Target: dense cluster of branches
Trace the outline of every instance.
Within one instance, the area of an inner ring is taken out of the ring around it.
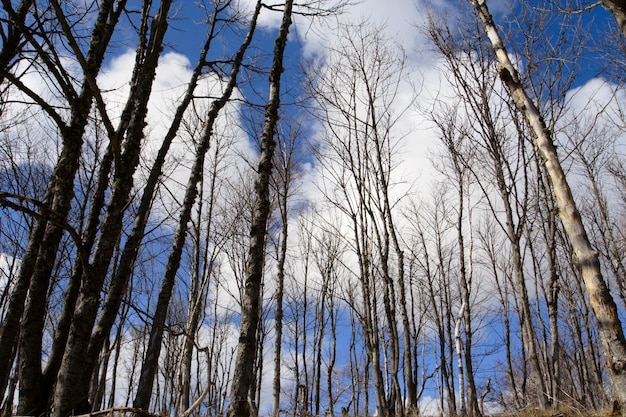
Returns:
[[[626,173],[620,147],[625,143],[623,10],[616,1],[590,5],[553,2],[520,5],[498,29],[484,1],[468,1],[454,17],[424,6],[424,23],[414,31],[431,48],[432,74],[415,74],[402,47],[371,21],[338,26],[322,57],[299,67],[285,59],[293,19],[325,19],[349,4],[320,0],[269,5],[253,0],[249,8],[234,0],[206,0],[192,7],[203,16],[195,66],[178,66],[185,79],[163,81],[160,69],[171,59],[172,26],[179,24],[175,1],[3,1],[0,20],[0,384],[1,414],[63,417],[116,407],[140,415],[142,410],[165,415],[348,415],[411,416],[426,412],[474,416],[526,407],[595,409],[626,402],[626,343],[620,318],[626,307],[625,223]],[[433,183],[412,177],[402,153],[420,141],[426,130],[411,128],[410,120],[426,120],[432,144]],[[109,79],[119,55],[133,63],[127,79]],[[275,33],[258,23],[266,13],[282,17]],[[614,13],[606,25],[588,24],[588,13],[603,13]],[[419,84],[421,78],[438,77],[439,85]],[[583,62],[601,70],[589,75]]]

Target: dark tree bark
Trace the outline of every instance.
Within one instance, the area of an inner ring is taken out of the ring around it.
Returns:
[[[173,242],[173,246],[169,256],[161,286],[155,311],[153,317],[148,346],[143,363],[134,404],[135,408],[147,410],[150,404],[154,379],[158,366],[158,362],[166,317],[172,292],[176,279],[176,275],[180,264],[192,211],[198,192],[198,185],[203,174],[205,157],[212,142],[214,125],[220,112],[228,102],[237,84],[238,75],[240,71],[246,51],[252,40],[256,26],[256,21],[261,8],[261,2],[257,2],[254,14],[251,21],[249,30],[244,41],[236,54],[228,83],[221,97],[213,101],[209,110],[206,121],[203,127],[195,154],[195,158],[188,181],[184,198]]]
[[[64,417],[71,412],[85,412],[91,409],[88,399],[88,391],[94,367],[85,367],[86,356],[94,321],[100,307],[100,293],[116,246],[120,238],[125,213],[133,183],[133,176],[138,165],[140,149],[144,136],[145,121],[148,109],[148,105],[164,37],[168,27],[168,16],[171,0],[163,0],[154,19],[149,19],[149,4],[144,3],[139,46],[137,50],[130,94],[117,131],[109,138],[113,146],[120,145],[120,149],[114,149],[116,162],[111,194],[100,229],[100,234],[91,262],[84,268],[82,284],[63,359],[59,371],[54,398],[54,416]],[[118,140],[126,135],[123,142]]]
[[[273,165],[272,161],[275,147],[274,137],[279,116],[281,75],[283,71],[283,58],[286,47],[288,34],[292,21],[293,0],[286,0],[284,7],[283,16],[278,35],[275,41],[273,61],[269,77],[269,97],[265,112],[265,119],[261,136],[261,151],[255,186],[255,199],[253,217],[250,233],[250,245],[247,262],[244,295],[242,306],[239,340],[231,390],[230,403],[227,413],[228,417],[250,417],[253,409],[249,401],[250,389],[254,372],[250,372],[255,362],[257,333],[260,316],[261,286],[263,274],[267,223],[270,211],[269,186]]]
[[[155,194],[161,177],[166,158],[183,120],[183,116],[192,101],[198,81],[206,65],[206,59],[214,34],[215,26],[213,25],[192,75],[184,97],[178,107],[172,121],[150,170],[134,220],[133,227],[124,245],[121,256],[113,277],[101,310],[92,332],[85,363],[85,378],[91,373],[105,339],[107,338],[114,323],[129,280],[131,276],[143,237]],[[214,17],[222,9],[216,8]]]
[[[34,0],[22,0],[15,11],[12,7],[10,0],[2,0],[2,4],[5,11],[9,17],[9,21],[7,26],[8,35],[4,40],[0,54],[0,84],[4,82],[4,75],[1,73],[5,71],[12,65],[13,60],[19,52],[21,43],[23,39],[22,31],[25,25],[25,19],[32,5]]]
[[[0,388],[4,388],[10,369],[10,358],[19,331],[20,317],[24,311],[24,321],[20,324],[24,330],[21,339],[20,376],[31,389],[20,395],[21,409],[36,414],[47,400],[41,393],[41,342],[47,292],[50,278],[74,193],[74,178],[78,169],[84,133],[92,100],[95,94],[92,83],[99,71],[110,39],[123,5],[114,10],[114,1],[106,1],[101,4],[91,37],[89,50],[83,62],[84,77],[80,92],[74,92],[62,77],[59,81],[69,103],[71,114],[68,125],[49,107],[44,107],[51,118],[57,123],[64,145],[41,206],[41,216],[35,220],[15,288],[11,296],[9,311],[0,331]],[[60,74],[54,68],[54,58],[42,57],[52,74]],[[22,27],[22,36],[34,44],[33,36]],[[11,82],[18,82],[3,68],[3,75]],[[27,290],[29,294],[28,310],[24,310]],[[84,262],[83,254],[79,247],[79,262]]]

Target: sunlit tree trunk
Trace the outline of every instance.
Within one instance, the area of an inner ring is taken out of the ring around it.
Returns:
[[[470,0],[482,20],[500,65],[498,69],[501,79],[508,89],[518,109],[523,112],[536,137],[537,146],[544,159],[544,163],[555,194],[560,218],[573,250],[576,263],[581,272],[593,311],[598,323],[614,397],[621,408],[626,404],[626,341],[616,305],[601,273],[598,255],[591,245],[556,150],[551,134],[537,108],[526,92],[512,63],[486,4],[485,0]],[[615,2],[608,2],[612,6]]]

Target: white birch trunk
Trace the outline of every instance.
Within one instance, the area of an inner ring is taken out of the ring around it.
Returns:
[[[536,144],[543,158],[556,199],[562,224],[573,249],[577,265],[580,269],[593,311],[598,323],[608,369],[612,384],[614,400],[620,406],[626,402],[626,341],[615,303],[601,273],[598,255],[591,245],[564,171],[559,159],[552,137],[537,107],[526,92],[510,59],[489,11],[485,0],[468,0],[475,8],[485,27],[486,32],[494,48],[495,54],[500,65],[498,69],[502,81],[509,90],[510,94],[519,110],[523,112],[536,137]]]

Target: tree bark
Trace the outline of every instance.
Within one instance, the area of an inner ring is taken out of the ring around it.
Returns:
[[[63,308],[54,335],[53,345],[44,371],[42,393],[47,399],[52,392],[63,357],[68,336],[70,331],[72,320],[78,297],[85,265],[82,261],[74,265],[65,294]],[[82,238],[83,252],[90,253],[96,240],[101,211],[105,204],[106,195],[113,159],[113,151],[110,145],[102,160],[90,208]]]
[[[62,124],[60,117],[57,121],[64,145],[50,182],[42,206],[42,217],[35,220],[17,280],[17,285],[11,296],[9,311],[0,331],[0,387],[3,393],[10,368],[9,359],[21,325],[24,333],[20,339],[20,363],[19,367],[20,378],[29,389],[23,393],[20,389],[20,409],[37,414],[45,409],[47,397],[41,393],[42,386],[41,359],[41,342],[47,291],[59,244],[64,231],[63,226],[71,207],[71,202],[74,195],[74,178],[78,169],[84,131],[88,121],[88,116],[95,92],[90,81],[96,77],[103,61],[106,49],[119,15],[113,9],[114,1],[106,1],[101,4],[83,69],[84,77],[80,93],[66,97],[70,103],[71,117],[68,125]],[[26,291],[29,291],[29,303],[25,310]],[[21,312],[24,312],[24,320],[20,323]],[[79,255],[78,262],[86,261]]]
[[[23,38],[22,33],[24,26],[26,16],[35,0],[22,0],[15,11],[12,7],[10,0],[2,0],[3,7],[9,18],[9,24],[8,35],[4,40],[2,48],[0,51],[0,85],[4,80],[3,72],[7,70],[12,64],[12,62],[19,52],[20,43]]]
[[[494,48],[495,54],[500,64],[498,69],[501,80],[507,87],[518,109],[523,112],[536,137],[536,144],[542,156],[556,198],[560,218],[573,249],[576,265],[580,269],[593,311],[598,324],[613,390],[614,399],[622,409],[626,402],[626,340],[615,303],[601,273],[598,255],[591,244],[555,147],[552,137],[538,109],[526,92],[510,59],[486,4],[485,0],[469,0],[476,10],[485,27],[488,36]],[[605,2],[616,7],[615,2]]]
[[[261,286],[264,262],[267,220],[270,212],[269,185],[273,166],[272,162],[275,146],[274,137],[279,116],[278,111],[280,104],[280,81],[283,70],[283,58],[292,17],[293,0],[286,0],[283,15],[278,35],[275,41],[273,62],[269,77],[269,98],[265,113],[265,119],[261,137],[261,152],[255,185],[256,198],[250,234],[250,245],[247,262],[245,288],[241,314],[240,335],[231,389],[230,402],[227,413],[228,417],[249,417],[251,413],[251,405],[248,397],[253,375],[250,371],[255,362],[258,323],[260,318]]]
[[[280,245],[278,251],[276,292],[275,301],[276,305],[275,318],[275,335],[274,368],[272,402],[272,417],[279,417],[280,413],[281,371],[281,358],[283,331],[285,266],[287,256],[289,227],[288,226],[289,219],[288,204],[293,169],[292,158],[294,150],[295,137],[290,141],[289,146],[285,145],[279,155],[282,163],[281,172],[277,172],[276,186],[280,215],[282,225],[280,239]]]
[[[251,21],[249,30],[244,41],[237,52],[228,83],[221,97],[213,101],[209,110],[206,121],[202,129],[193,165],[191,169],[172,247],[165,270],[152,323],[148,345],[141,371],[136,395],[134,401],[134,408],[147,410],[150,403],[155,374],[158,368],[158,362],[167,312],[178,269],[179,268],[191,214],[198,191],[198,184],[203,173],[205,158],[213,137],[214,125],[220,112],[228,102],[236,86],[239,72],[243,62],[244,55],[252,40],[256,25],[256,20],[262,4],[258,2]]]
[[[93,328],[87,351],[85,367],[87,375],[91,372],[105,339],[109,334],[119,310],[129,280],[132,274],[137,256],[145,231],[155,193],[161,177],[164,164],[172,143],[177,134],[183,119],[183,115],[191,102],[200,76],[205,66],[205,61],[211,38],[211,34],[203,49],[186,91],[184,98],[179,105],[166,135],[160,147],[143,190],[142,196],[134,220],[133,227],[124,245],[119,263],[117,267],[99,316]]]
[[[148,101],[151,93],[159,57],[161,52],[163,39],[168,26],[167,21],[171,0],[162,0],[158,13],[154,18],[149,40],[145,41],[141,40],[137,52],[130,95],[122,115],[119,129],[110,139],[114,147],[119,143],[118,139],[126,133],[122,153],[116,155],[116,166],[110,200],[100,229],[100,236],[95,248],[92,262],[83,270],[83,281],[59,374],[54,397],[54,417],[64,417],[71,412],[90,411],[91,407],[88,400],[88,390],[94,366],[85,367],[86,354],[94,322],[100,305],[99,296],[115,248],[118,242],[122,228],[122,220],[132,187],[134,173],[139,161],[140,146],[143,140]],[[147,33],[149,19],[143,18],[142,27]]]

